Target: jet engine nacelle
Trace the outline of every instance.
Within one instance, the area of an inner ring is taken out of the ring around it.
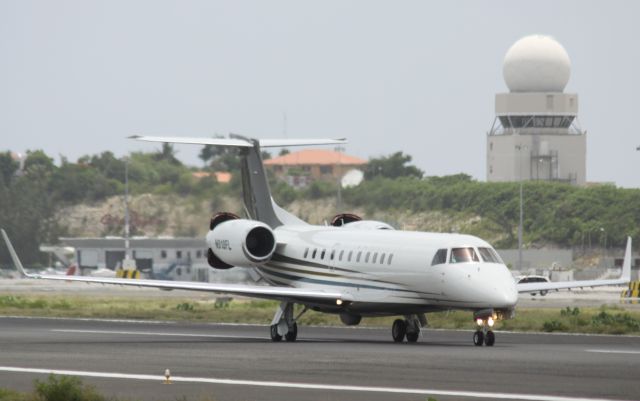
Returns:
[[[275,237],[270,227],[262,222],[243,219],[232,219],[216,224],[205,238],[209,248],[208,257],[211,267],[226,269],[234,266],[256,266],[261,265],[269,261],[275,251],[276,245]]]

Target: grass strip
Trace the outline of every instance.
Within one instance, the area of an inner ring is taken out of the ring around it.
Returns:
[[[233,323],[269,324],[278,305],[276,301],[217,298],[200,296],[186,298],[172,297],[164,299],[155,297],[145,298],[138,297],[46,294],[31,295],[19,294],[7,294],[0,296],[0,315],[17,316],[132,319]],[[501,321],[496,324],[495,329],[526,332],[556,332],[602,334],[619,334],[640,335],[640,311],[626,311],[617,305],[604,305],[598,308],[518,308],[514,319]],[[444,329],[474,329],[475,325],[470,312],[460,311],[428,313],[429,328]],[[312,311],[308,311],[300,320],[301,325],[343,326],[338,316]],[[361,325],[371,327],[390,327],[395,317],[363,318]]]

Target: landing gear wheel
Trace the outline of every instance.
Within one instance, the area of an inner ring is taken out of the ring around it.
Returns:
[[[479,330],[475,332],[473,336],[473,341],[476,346],[481,346],[483,345],[484,337],[484,333],[481,331]]]
[[[393,324],[392,327],[392,335],[394,342],[401,342],[404,340],[406,333],[407,328],[406,325],[405,321],[401,319],[396,319]]]
[[[273,342],[279,342],[282,340],[282,336],[278,334],[278,329],[277,331],[278,325],[276,324],[270,326],[270,332],[271,338]]]
[[[416,332],[412,333],[408,333],[406,334],[406,338],[408,342],[413,343],[417,342],[417,341],[419,337],[419,332]]]
[[[293,325],[292,330],[291,330],[285,334],[285,340],[288,342],[292,342],[296,341],[297,337],[297,333],[298,331],[297,327],[297,323],[294,322]]]
[[[484,342],[486,346],[493,346],[495,342],[495,334],[492,332],[494,331],[488,331],[484,339]]]

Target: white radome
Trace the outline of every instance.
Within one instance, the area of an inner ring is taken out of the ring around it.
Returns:
[[[506,53],[503,65],[503,73],[505,81],[511,92],[562,92],[570,79],[571,61],[564,47],[552,37],[543,35],[531,35],[523,38],[514,43]]]

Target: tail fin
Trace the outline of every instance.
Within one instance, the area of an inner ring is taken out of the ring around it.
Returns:
[[[173,143],[207,145],[239,147],[242,158],[242,171],[243,201],[248,214],[253,219],[263,222],[273,228],[284,224],[274,209],[267,178],[262,161],[260,147],[279,147],[321,145],[342,144],[346,143],[346,139],[254,139],[232,134],[229,139],[225,138],[162,137],[150,136],[133,136],[129,138],[143,141]]]

